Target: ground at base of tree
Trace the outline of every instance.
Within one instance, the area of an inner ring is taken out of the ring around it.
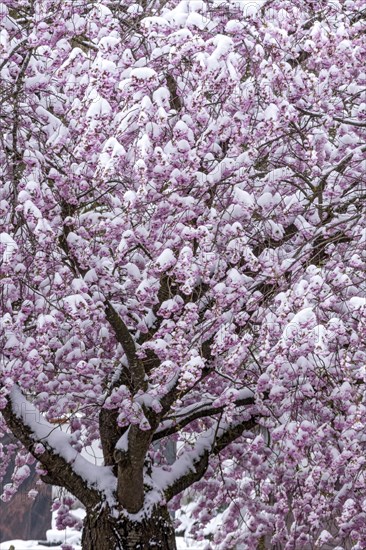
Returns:
[[[82,550],[80,543],[82,532],[75,529],[69,528],[63,531],[55,528],[56,515],[54,512],[52,523],[53,528],[47,531],[47,542],[55,543],[60,541],[60,544],[56,546],[51,546],[52,550],[62,550],[62,544],[68,544],[75,550]],[[13,546],[15,550],[41,550],[49,547],[40,545],[38,541],[14,539],[0,543],[0,550],[9,550]],[[203,548],[203,543],[194,542],[184,538],[185,537],[177,537],[177,550],[199,550]],[[77,510],[73,510],[73,515],[80,516],[81,520],[85,513],[83,509],[79,509]]]

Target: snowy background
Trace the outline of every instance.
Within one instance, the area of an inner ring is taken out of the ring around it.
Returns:
[[[62,550],[62,544],[68,544],[73,546],[75,550],[81,550],[80,540],[81,538],[81,532],[71,528],[61,531],[56,529],[56,522],[55,513],[53,513],[52,527],[53,528],[47,531],[47,542],[59,543],[59,545],[50,547],[54,550]],[[42,548],[46,549],[47,547],[39,544],[39,541],[27,541],[14,539],[16,540],[7,541],[0,543],[0,550],[9,550],[10,546],[13,545],[15,550],[42,550]],[[177,537],[177,550],[203,550],[205,543],[199,543],[183,537]],[[72,514],[82,519],[85,513],[83,509],[72,510]]]

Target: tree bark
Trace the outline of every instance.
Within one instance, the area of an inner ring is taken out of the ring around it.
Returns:
[[[152,512],[151,516],[140,521],[135,521],[121,514],[117,518],[115,513],[112,513],[108,506],[104,506],[102,510],[95,511],[88,511],[84,521],[84,525],[82,539],[82,550],[176,550],[175,535],[172,520],[166,507],[156,507]]]

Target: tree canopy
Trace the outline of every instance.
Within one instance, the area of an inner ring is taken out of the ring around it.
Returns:
[[[365,408],[366,372],[366,139],[365,6],[363,0],[269,0],[263,3],[190,0],[91,1],[87,0],[6,0],[0,3],[1,105],[0,270],[0,432],[11,431],[19,441],[19,448],[0,446],[0,476],[14,452],[18,454],[12,484],[4,487],[3,498],[11,498],[28,474],[30,461],[37,459],[44,481],[65,487],[91,510],[106,502],[112,517],[127,517],[138,522],[169,501],[177,508],[182,491],[195,484],[195,536],[199,538],[217,508],[225,512],[211,543],[213,548],[228,549],[241,542],[245,548],[366,548]],[[105,464],[94,466],[80,451],[99,439]],[[178,441],[175,463],[166,464],[163,450],[168,440]],[[67,522],[66,503],[59,514]],[[70,430],[60,430],[66,420]]]

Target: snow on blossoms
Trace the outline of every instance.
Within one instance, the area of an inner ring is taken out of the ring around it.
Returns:
[[[82,548],[102,548],[101,537],[117,548],[130,548],[133,530],[142,549],[155,540],[162,549],[175,549],[174,530],[167,506],[178,508],[183,494],[191,489],[192,535],[198,540],[205,537],[214,509],[224,511],[209,545],[219,550],[235,547],[296,549],[325,548],[365,549],[366,313],[366,177],[365,20],[362,0],[231,2],[189,0],[148,3],[102,1],[10,0],[0,2],[0,68],[2,85],[0,172],[0,434],[12,432],[18,443],[0,446],[0,479],[16,452],[17,467],[1,498],[8,500],[21,487],[35,458],[43,481],[63,486],[86,506]],[[60,525],[68,525],[69,503],[60,503]],[[89,450],[99,444],[104,463],[95,465]],[[174,459],[167,461],[165,447],[177,447]]]

